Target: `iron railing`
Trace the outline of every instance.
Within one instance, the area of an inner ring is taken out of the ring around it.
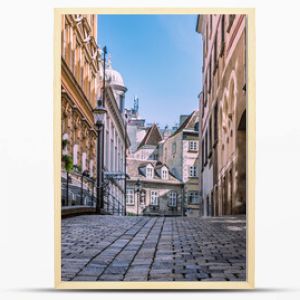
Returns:
[[[96,207],[96,181],[93,179],[78,172],[74,172],[67,174],[66,172],[62,172],[61,179],[61,195],[62,207],[71,206],[81,206]],[[121,195],[121,200],[111,193],[111,189],[108,180],[105,180],[103,188],[104,195],[103,212],[104,214],[117,215],[125,215],[125,211],[126,209],[124,204],[125,200],[124,195]]]

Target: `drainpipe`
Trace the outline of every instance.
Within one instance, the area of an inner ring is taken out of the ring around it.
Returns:
[[[184,193],[185,195],[184,190],[184,185],[182,185],[182,199],[181,203],[182,201],[181,205],[182,203],[181,208],[182,212],[182,216],[184,216]]]

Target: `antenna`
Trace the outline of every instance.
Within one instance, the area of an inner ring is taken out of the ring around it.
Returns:
[[[134,97],[134,108],[133,108],[135,112],[138,112],[139,108],[139,98],[135,96]]]

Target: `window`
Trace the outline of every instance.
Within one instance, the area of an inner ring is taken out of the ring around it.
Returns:
[[[147,167],[146,170],[146,177],[149,178],[153,178],[153,168],[151,167]]]
[[[87,156],[86,152],[83,152],[82,155],[82,171],[86,171],[87,167],[87,163],[86,165],[87,160]]]
[[[212,146],[215,146],[218,140],[218,108],[217,103],[214,108],[214,145]]]
[[[151,191],[151,205],[154,206],[158,206],[158,192],[156,191]]]
[[[206,37],[205,44],[206,45],[205,54],[206,54],[208,50],[208,22],[206,22],[205,39]]]
[[[206,129],[205,138],[205,151],[204,162],[205,160],[204,165],[208,164],[207,163],[208,153],[208,132]]]
[[[204,167],[204,138],[203,136],[202,143],[202,163],[201,161],[202,167],[202,171]]]
[[[198,149],[198,142],[196,141],[190,141],[189,144],[189,151],[197,151]]]
[[[198,204],[199,202],[199,193],[196,191],[192,191],[188,193],[188,202],[191,204]]]
[[[93,177],[93,171],[94,167],[93,164],[93,160],[90,160],[89,165],[89,173],[90,177]]]
[[[227,32],[229,32],[231,28],[235,18],[235,15],[234,14],[230,14],[229,17],[229,21],[228,25]]]
[[[111,139],[110,154],[110,171],[113,171],[114,157],[114,142],[112,138]]]
[[[171,192],[169,195],[169,206],[174,207],[176,207],[177,203],[176,204],[177,200],[176,202],[177,199],[177,195],[176,192]]]
[[[217,51],[217,36],[218,38],[217,31],[215,36],[214,43],[214,53],[213,51],[214,59],[214,67],[213,74],[215,74],[218,67]]]
[[[140,203],[141,205],[145,205],[146,203],[146,191],[144,190],[142,190],[140,194]]]
[[[205,62],[206,50],[206,42],[204,38],[203,41],[203,54],[202,69],[202,74],[204,71]]]
[[[76,165],[78,164],[78,146],[76,143],[73,148],[73,164]]]
[[[172,147],[172,154],[175,154],[176,152],[176,142],[173,142]]]
[[[206,89],[204,85],[203,97],[202,102],[202,119],[204,116],[205,109],[206,103],[206,96],[207,98]],[[206,85],[206,82],[205,83]]]
[[[210,95],[211,89],[211,61],[210,59],[209,66],[207,73],[208,71],[208,92]]]
[[[220,56],[222,56],[224,52],[225,46],[225,17],[226,16],[222,15],[221,24],[221,41]]]
[[[209,153],[208,151],[209,158],[212,154],[212,128],[213,130],[212,125],[212,117],[210,117],[209,122],[209,128],[208,126],[209,132]]]
[[[119,151],[118,154],[118,159],[117,157],[118,166],[117,170],[120,172],[121,172],[121,168],[122,164],[121,155]]]
[[[126,200],[126,204],[129,205],[134,205],[134,193],[133,189],[128,189],[127,191]]]
[[[109,132],[107,129],[106,133],[105,142],[105,165],[108,170],[109,154]]]
[[[195,166],[190,166],[189,171],[189,177],[197,177],[197,167]]]
[[[162,179],[168,179],[168,170],[166,169],[162,169]]]
[[[114,171],[117,172],[118,170],[118,163],[117,150],[117,146],[115,143],[115,148],[114,153],[115,157],[114,160],[115,158],[114,167]]]

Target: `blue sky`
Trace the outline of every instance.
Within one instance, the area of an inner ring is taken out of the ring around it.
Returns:
[[[157,122],[162,128],[166,125],[172,126],[179,121],[179,114],[189,114],[198,107],[197,95],[201,92],[202,45],[201,36],[195,31],[197,15],[98,15],[98,45],[102,48],[105,44],[112,60],[112,67],[121,73],[128,89],[126,96],[126,108],[131,108],[133,104],[133,99],[135,95],[139,98],[140,115],[146,119],[146,123]]]

